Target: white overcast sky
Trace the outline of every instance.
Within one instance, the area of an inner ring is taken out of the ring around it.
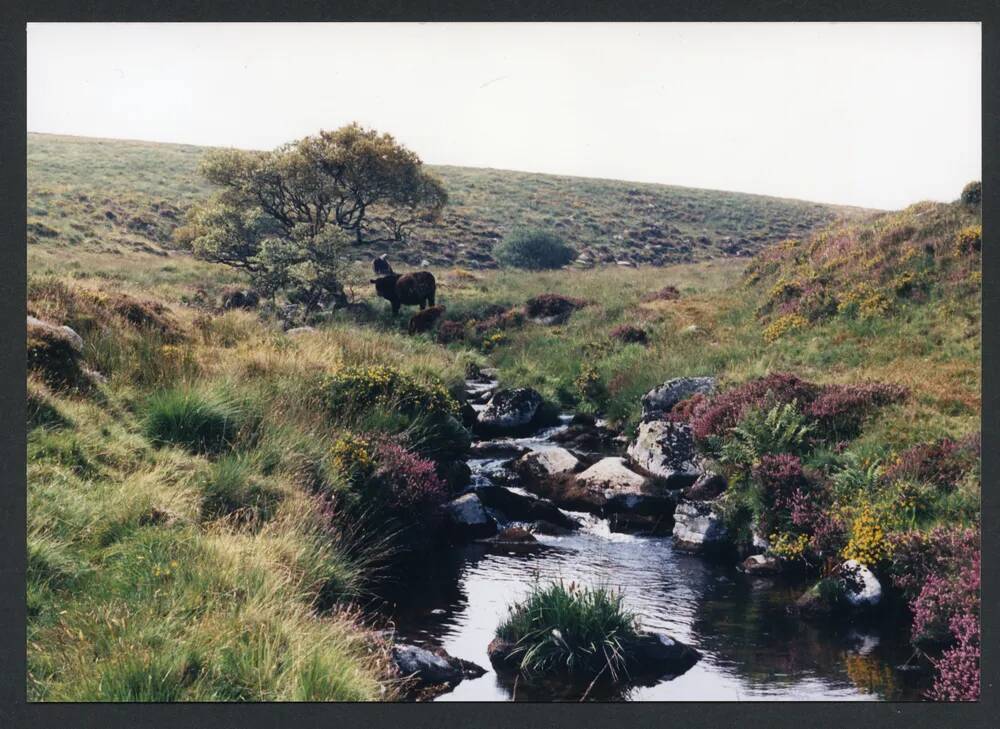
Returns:
[[[967,181],[981,177],[980,25],[975,23],[803,24],[558,24],[29,24],[27,30],[27,129],[31,131],[263,149],[354,120],[392,134],[428,162],[666,183],[894,209],[922,199],[952,200]]]

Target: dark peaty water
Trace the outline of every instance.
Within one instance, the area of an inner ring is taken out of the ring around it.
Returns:
[[[587,698],[606,700],[919,700],[927,677],[897,668],[911,657],[906,620],[895,616],[849,623],[812,623],[788,614],[786,608],[808,586],[775,579],[749,578],[731,566],[674,551],[671,540],[612,533],[603,519],[575,513],[586,525],[579,533],[561,537],[536,535],[543,547],[531,549],[479,544],[439,551],[408,567],[384,592],[399,640],[445,648],[451,655],[475,662],[488,670],[481,678],[463,681],[438,701],[579,700],[586,688],[556,684],[530,685],[493,672],[486,649],[509,606],[523,597],[536,581],[562,580],[588,586],[604,586],[623,590],[627,606],[639,615],[644,628],[668,634],[700,650],[703,658],[685,674],[650,685],[611,691],[597,688]],[[545,447],[545,436],[518,441],[531,447]],[[488,473],[492,463],[472,462],[474,473]]]

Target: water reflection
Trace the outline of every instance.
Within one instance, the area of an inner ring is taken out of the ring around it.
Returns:
[[[703,659],[685,674],[674,679],[620,690],[595,685],[588,700],[643,700],[850,699],[919,700],[922,677],[894,669],[910,657],[904,622],[888,615],[881,620],[840,625],[810,623],[787,614],[786,607],[802,591],[802,586],[774,580],[750,579],[730,567],[674,552],[668,539],[643,538],[611,533],[603,522],[590,518],[584,531],[567,537],[538,537],[548,548],[527,552],[480,544],[441,552],[407,568],[384,593],[401,639],[443,647],[451,654],[477,663],[490,670],[480,679],[464,681],[438,700],[578,700],[587,687],[525,682],[512,676],[498,676],[491,668],[486,649],[509,605],[523,597],[535,580],[566,579],[590,586],[610,586],[624,589],[627,604],[639,614],[645,627],[667,633],[699,649]]]

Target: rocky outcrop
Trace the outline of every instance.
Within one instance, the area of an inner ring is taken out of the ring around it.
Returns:
[[[484,409],[479,412],[475,428],[478,432],[485,434],[514,434],[530,432],[533,428],[542,426],[542,412],[543,398],[538,392],[531,388],[502,389],[494,393]]]
[[[469,540],[491,536],[497,532],[497,525],[495,521],[487,512],[485,507],[476,493],[470,493],[459,497],[444,505],[444,513],[449,533],[453,538],[461,540]]]
[[[535,496],[516,493],[506,488],[491,484],[483,484],[478,486],[473,494],[483,506],[500,513],[510,521],[520,521],[525,522],[546,521],[568,529],[575,529],[579,527],[578,522],[559,510],[555,505],[548,501]]]
[[[707,394],[714,392],[717,380],[713,377],[682,377],[669,380],[646,393],[641,400],[643,422],[661,418],[673,408],[677,403],[698,393]]]
[[[730,545],[729,536],[720,516],[715,510],[710,502],[681,501],[674,510],[674,520],[673,539],[675,547],[683,551],[698,553],[705,553],[725,550]]]
[[[87,388],[91,383],[82,364],[83,339],[69,326],[60,326],[28,315],[26,325],[26,352],[28,369],[39,374],[49,386],[58,389]]]
[[[627,452],[631,460],[642,469],[665,480],[669,489],[680,489],[692,486],[703,473],[695,447],[693,435],[689,425],[670,421],[651,421],[640,424],[636,438],[629,446]]]
[[[615,448],[617,435],[614,431],[591,422],[571,422],[567,428],[553,435],[552,440],[562,445],[583,453],[611,453]]]

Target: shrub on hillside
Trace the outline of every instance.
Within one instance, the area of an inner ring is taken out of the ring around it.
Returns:
[[[702,399],[692,412],[690,422],[696,438],[704,440],[725,435],[752,408],[759,408],[765,405],[783,404],[795,401],[802,407],[812,402],[820,390],[819,386],[805,381],[791,373],[774,373],[739,385],[715,397]]]
[[[676,286],[668,285],[659,290],[648,293],[643,297],[643,301],[649,302],[656,301],[665,301],[676,300],[680,298],[680,291]]]
[[[339,371],[327,380],[324,390],[327,407],[334,414],[363,414],[373,408],[395,410],[408,415],[459,416],[459,404],[441,384],[424,385],[418,382],[411,376],[392,367],[376,365],[367,367],[350,367]]]
[[[146,403],[143,424],[144,432],[151,442],[158,445],[179,445],[195,453],[218,453],[233,447],[240,433],[248,424],[246,413],[232,401],[219,396],[208,395],[192,389],[182,387],[154,394]]]
[[[560,582],[543,587],[536,585],[525,600],[511,607],[508,615],[497,628],[497,638],[515,644],[511,657],[518,661],[520,670],[526,674],[567,673],[594,677],[606,669],[613,681],[627,672],[628,646],[639,637],[637,616],[624,606],[622,595],[605,589],[578,588],[573,582],[568,587]]]
[[[982,200],[982,185],[981,181],[974,181],[967,184],[963,189],[961,195],[961,200],[965,205],[972,206],[978,206]]]
[[[946,438],[930,443],[916,445],[900,454],[895,461],[885,472],[886,479],[890,481],[907,479],[931,484],[944,491],[952,491],[965,474],[979,467],[981,444],[979,433],[956,441]]]
[[[751,407],[731,430],[721,437],[720,461],[737,469],[745,471],[755,465],[766,455],[789,454],[801,453],[809,449],[808,436],[813,427],[798,409],[796,400],[782,404],[776,404],[768,409]]]
[[[648,336],[645,330],[639,327],[627,324],[623,324],[612,330],[611,337],[624,343],[636,343],[644,345],[648,343]]]
[[[818,430],[829,440],[850,440],[858,434],[864,421],[877,409],[904,400],[908,393],[907,388],[897,385],[871,382],[857,385],[828,385],[822,388],[818,395],[804,410],[806,415],[815,421]]]
[[[558,269],[576,259],[576,251],[557,235],[541,230],[517,230],[506,237],[493,251],[494,256],[501,265],[532,270]]]
[[[585,302],[579,299],[555,294],[547,293],[534,297],[526,302],[525,312],[530,318],[545,319],[552,319],[558,322],[563,321],[576,310],[585,306]]]

